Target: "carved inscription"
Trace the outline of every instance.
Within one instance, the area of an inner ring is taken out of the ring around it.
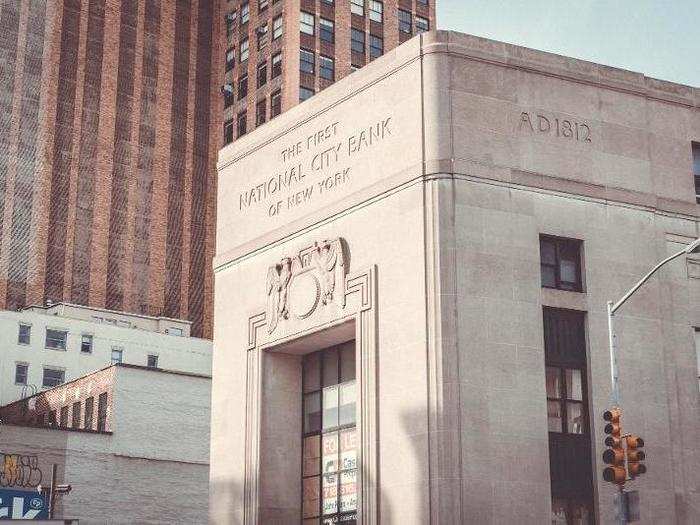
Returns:
[[[568,119],[563,119],[554,116],[531,112],[522,112],[519,119],[518,130],[521,132],[544,134],[571,140],[587,143],[592,142],[592,136],[590,126],[584,122]]]
[[[331,193],[352,181],[353,173],[349,161],[355,156],[376,147],[383,141],[392,135],[393,127],[392,116],[386,116],[362,128],[343,133],[341,123],[334,122],[313,132],[301,140],[285,146],[278,155],[282,165],[276,172],[266,177],[259,183],[241,192],[238,199],[239,210],[245,213],[263,207],[269,217],[279,216],[287,211],[299,208],[318,198]]]

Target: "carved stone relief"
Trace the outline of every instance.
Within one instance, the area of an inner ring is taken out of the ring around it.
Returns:
[[[266,286],[267,302],[266,309],[267,331],[272,334],[280,322],[289,318],[304,319],[312,315],[320,305],[328,305],[340,299],[340,305],[344,306],[345,279],[348,270],[346,244],[338,238],[333,240],[324,240],[300,251],[297,255],[282,258],[279,262],[268,268]]]

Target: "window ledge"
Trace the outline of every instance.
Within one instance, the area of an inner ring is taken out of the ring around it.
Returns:
[[[542,287],[541,294],[542,305],[548,307],[559,308],[583,311],[588,311],[588,300],[586,292],[569,291]]]

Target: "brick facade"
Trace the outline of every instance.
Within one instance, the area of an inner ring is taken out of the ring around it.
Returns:
[[[5,424],[32,426],[44,426],[76,430],[112,432],[112,412],[115,374],[116,366],[111,366],[72,381],[4,406],[0,408],[0,419]]]
[[[435,28],[435,0],[386,0],[379,2],[359,0],[353,11],[350,0],[234,0],[222,6],[222,36],[218,53],[224,60],[224,83],[232,89],[231,100],[227,103],[223,95],[218,103],[223,109],[223,126],[218,134],[224,145],[242,134],[238,128],[239,117],[245,117],[245,131],[249,132],[261,124],[256,119],[258,105],[264,105],[267,120],[271,119],[273,94],[280,92],[282,112],[300,103],[300,88],[304,87],[316,93],[352,73],[354,67],[361,67],[375,58],[370,48],[371,39],[378,38],[382,41],[382,53],[389,51],[421,31]],[[315,70],[311,73],[300,71],[300,49],[313,52]],[[350,51],[352,27],[364,35],[364,53]],[[299,30],[301,12],[313,15],[313,36]],[[333,59],[333,78],[324,78],[321,73],[321,57]],[[282,58],[282,73],[272,78],[272,58],[279,53]],[[321,19],[333,22],[333,37],[321,36]],[[263,64],[267,66],[265,84],[258,85],[258,67]],[[242,60],[241,47],[247,37],[249,53],[247,60]],[[280,16],[282,21],[282,34],[275,38],[275,22]],[[411,21],[399,28],[399,11]],[[235,56],[232,67],[225,65],[228,51]],[[242,93],[240,82],[247,75],[247,94]],[[233,126],[233,135],[226,138],[226,122]],[[376,8],[379,3],[383,9],[380,17]],[[263,45],[259,50],[258,34],[265,34],[259,39]],[[358,14],[361,3],[363,15]],[[248,14],[244,15],[247,4]]]
[[[0,308],[14,309],[50,299],[145,314],[184,318],[193,322],[193,335],[211,337],[212,272],[211,263],[214,248],[215,192],[214,165],[220,137],[208,130],[220,128],[218,88],[221,80],[211,72],[223,70],[223,59],[214,38],[221,33],[218,0],[193,0],[185,2],[120,0],[0,1],[0,184]]]

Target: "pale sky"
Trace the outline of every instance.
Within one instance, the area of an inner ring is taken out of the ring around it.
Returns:
[[[700,0],[558,0],[436,0],[438,28],[458,31],[643,73],[648,76],[700,87]]]

